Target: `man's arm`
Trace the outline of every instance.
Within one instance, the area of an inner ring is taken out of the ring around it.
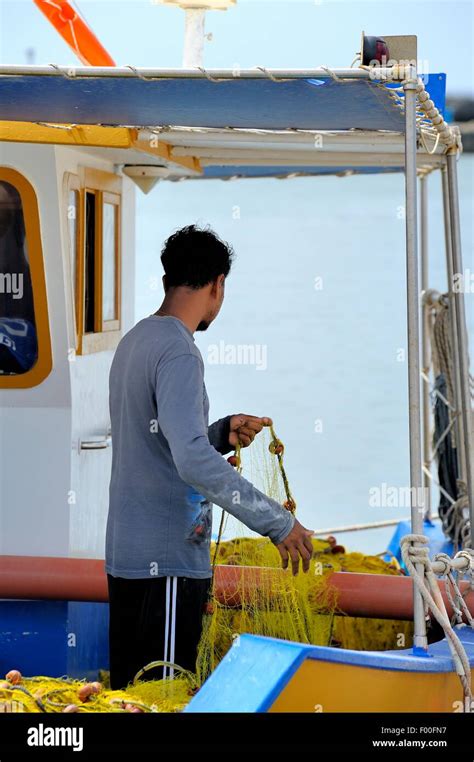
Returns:
[[[269,537],[276,544],[280,544],[290,533],[295,523],[294,517],[277,502],[268,497],[235,471],[218,453],[209,441],[202,403],[203,371],[200,359],[192,354],[184,354],[157,366],[155,385],[159,426],[169,445],[176,467],[181,478],[210,501],[219,505],[256,532]]]
[[[229,441],[231,416],[230,415],[216,421],[208,427],[208,438],[210,443],[221,455],[225,455],[233,449]]]
[[[239,442],[242,447],[248,447],[252,442],[257,434],[262,430],[264,426],[271,426],[272,422],[270,418],[266,417],[260,417],[241,413],[223,418],[210,425],[208,429],[208,437],[211,444],[217,451],[224,455],[236,447]]]

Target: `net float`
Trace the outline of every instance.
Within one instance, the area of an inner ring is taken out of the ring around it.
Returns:
[[[17,670],[12,670],[7,673],[5,677],[11,684],[15,685],[21,683],[22,679],[22,677],[21,673]]]

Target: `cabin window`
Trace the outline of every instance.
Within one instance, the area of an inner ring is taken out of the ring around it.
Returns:
[[[77,350],[80,355],[115,348],[120,338],[120,225],[121,203],[121,179],[116,175],[88,168],[81,168],[78,179],[76,203],[77,207],[76,224],[80,230],[74,230],[70,222],[69,233],[71,244],[71,270],[73,274],[76,303]],[[69,195],[70,208],[73,196]],[[73,191],[69,183],[69,194]]]
[[[74,311],[74,329],[77,335],[78,313],[77,311],[78,303],[76,290],[78,278],[77,271],[78,253],[80,244],[80,191],[79,178],[72,174],[67,176],[66,192],[67,208],[67,215],[69,246],[70,264],[70,279],[73,309]]]
[[[15,170],[0,167],[0,388],[11,387],[29,387],[38,385],[51,371],[51,354],[43,261],[40,238],[39,219],[35,193],[29,182]]]
[[[86,192],[85,197],[85,250],[84,255],[85,259],[84,264],[84,323],[83,327],[85,333],[94,333],[96,324],[95,321],[95,284],[96,266],[95,262],[96,254],[96,248],[95,244],[96,234],[96,216],[95,212],[96,204],[96,198],[94,193],[90,192]]]
[[[17,375],[29,371],[37,361],[38,349],[30,267],[28,257],[24,217],[20,194],[12,184],[0,180],[0,372],[4,374]]]
[[[118,309],[116,289],[117,257],[118,244],[117,237],[117,205],[113,202],[104,200],[103,209],[102,242],[102,320],[106,323],[117,320]]]

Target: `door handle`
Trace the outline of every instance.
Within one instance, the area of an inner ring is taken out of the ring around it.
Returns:
[[[110,430],[105,436],[94,436],[87,440],[79,439],[79,451],[84,450],[101,450],[106,449],[112,446],[112,438]]]

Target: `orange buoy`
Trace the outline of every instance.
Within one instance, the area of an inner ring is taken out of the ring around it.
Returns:
[[[33,0],[37,6],[59,33],[64,40],[76,54],[83,64],[93,66],[116,66],[115,62],[107,52],[87,25],[78,14],[66,0]]]

